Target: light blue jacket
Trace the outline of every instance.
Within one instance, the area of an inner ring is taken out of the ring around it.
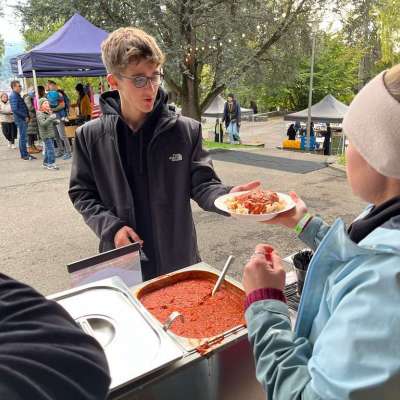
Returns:
[[[249,338],[254,350],[257,377],[267,392],[268,400],[312,400],[316,399],[331,400],[400,400],[400,217],[396,217],[372,232],[357,245],[348,236],[343,222],[338,218],[331,228],[316,216],[308,225],[300,237],[310,248],[317,249],[309,266],[294,333],[291,329],[287,304],[274,300],[266,300],[253,303],[246,312]]]

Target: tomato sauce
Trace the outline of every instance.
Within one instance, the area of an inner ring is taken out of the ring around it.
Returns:
[[[245,295],[238,290],[237,291],[225,284],[222,285],[216,294],[212,298],[211,293],[215,283],[210,280],[197,278],[177,282],[169,286],[151,292],[142,296],[140,300],[145,307],[163,324],[173,311],[179,311],[184,317],[184,322],[182,323],[179,318],[174,321],[170,329],[171,331],[180,336],[191,338],[202,338],[213,337],[237,326],[244,324],[244,305]]]

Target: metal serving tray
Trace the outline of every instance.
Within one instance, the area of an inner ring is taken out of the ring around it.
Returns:
[[[141,297],[145,294],[172,284],[186,279],[201,278],[208,279],[215,282],[218,278],[220,271],[204,263],[201,263],[188,267],[166,275],[161,276],[149,281],[143,283],[131,289],[138,308],[140,309],[142,314],[147,316],[147,318],[151,320],[154,325],[161,327],[162,325],[144,306],[140,301]],[[197,348],[207,345],[208,351],[203,351],[204,354],[223,347],[230,338],[234,338],[247,337],[247,329],[245,325],[239,325],[216,336],[212,337],[199,339],[184,337],[174,334],[170,329],[166,332],[188,353],[196,351]],[[226,275],[224,284],[233,290],[239,292],[243,292],[242,285]]]
[[[105,352],[112,378],[111,389],[115,389],[130,383],[166,366],[183,357],[183,351],[162,329],[159,325],[155,325],[151,319],[140,311],[136,302],[129,293],[129,289],[125,285],[117,276],[50,296],[49,298],[55,300],[65,309],[87,334],[91,335],[98,340]]]

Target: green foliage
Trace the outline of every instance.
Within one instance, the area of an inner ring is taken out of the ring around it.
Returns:
[[[362,53],[358,47],[347,45],[342,35],[322,34],[317,39],[315,63],[314,68],[313,103],[317,102],[329,93],[341,101],[347,103],[351,101],[357,91],[358,73],[358,66]],[[308,96],[310,77],[310,54],[298,54],[294,65],[291,68],[294,79],[282,78],[277,82],[267,78],[261,82],[241,88],[238,92],[243,104],[249,104],[250,100],[256,100],[260,110],[265,111],[276,109],[296,110],[306,108],[308,104]]]
[[[376,7],[376,15],[378,30],[378,35],[380,40],[381,50],[381,63],[388,65],[393,65],[397,62],[399,58],[400,32],[400,0],[382,0]]]
[[[26,44],[25,50],[28,51],[45,40],[64,25],[64,21],[60,19],[56,20],[39,28],[34,27],[30,27],[26,28],[23,32],[23,36]]]

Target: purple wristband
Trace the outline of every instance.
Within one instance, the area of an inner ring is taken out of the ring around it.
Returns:
[[[278,300],[283,302],[286,303],[286,299],[284,294],[282,290],[274,288],[260,288],[262,289],[257,289],[249,293],[246,298],[245,303],[245,310],[253,303],[257,301],[264,300]]]

